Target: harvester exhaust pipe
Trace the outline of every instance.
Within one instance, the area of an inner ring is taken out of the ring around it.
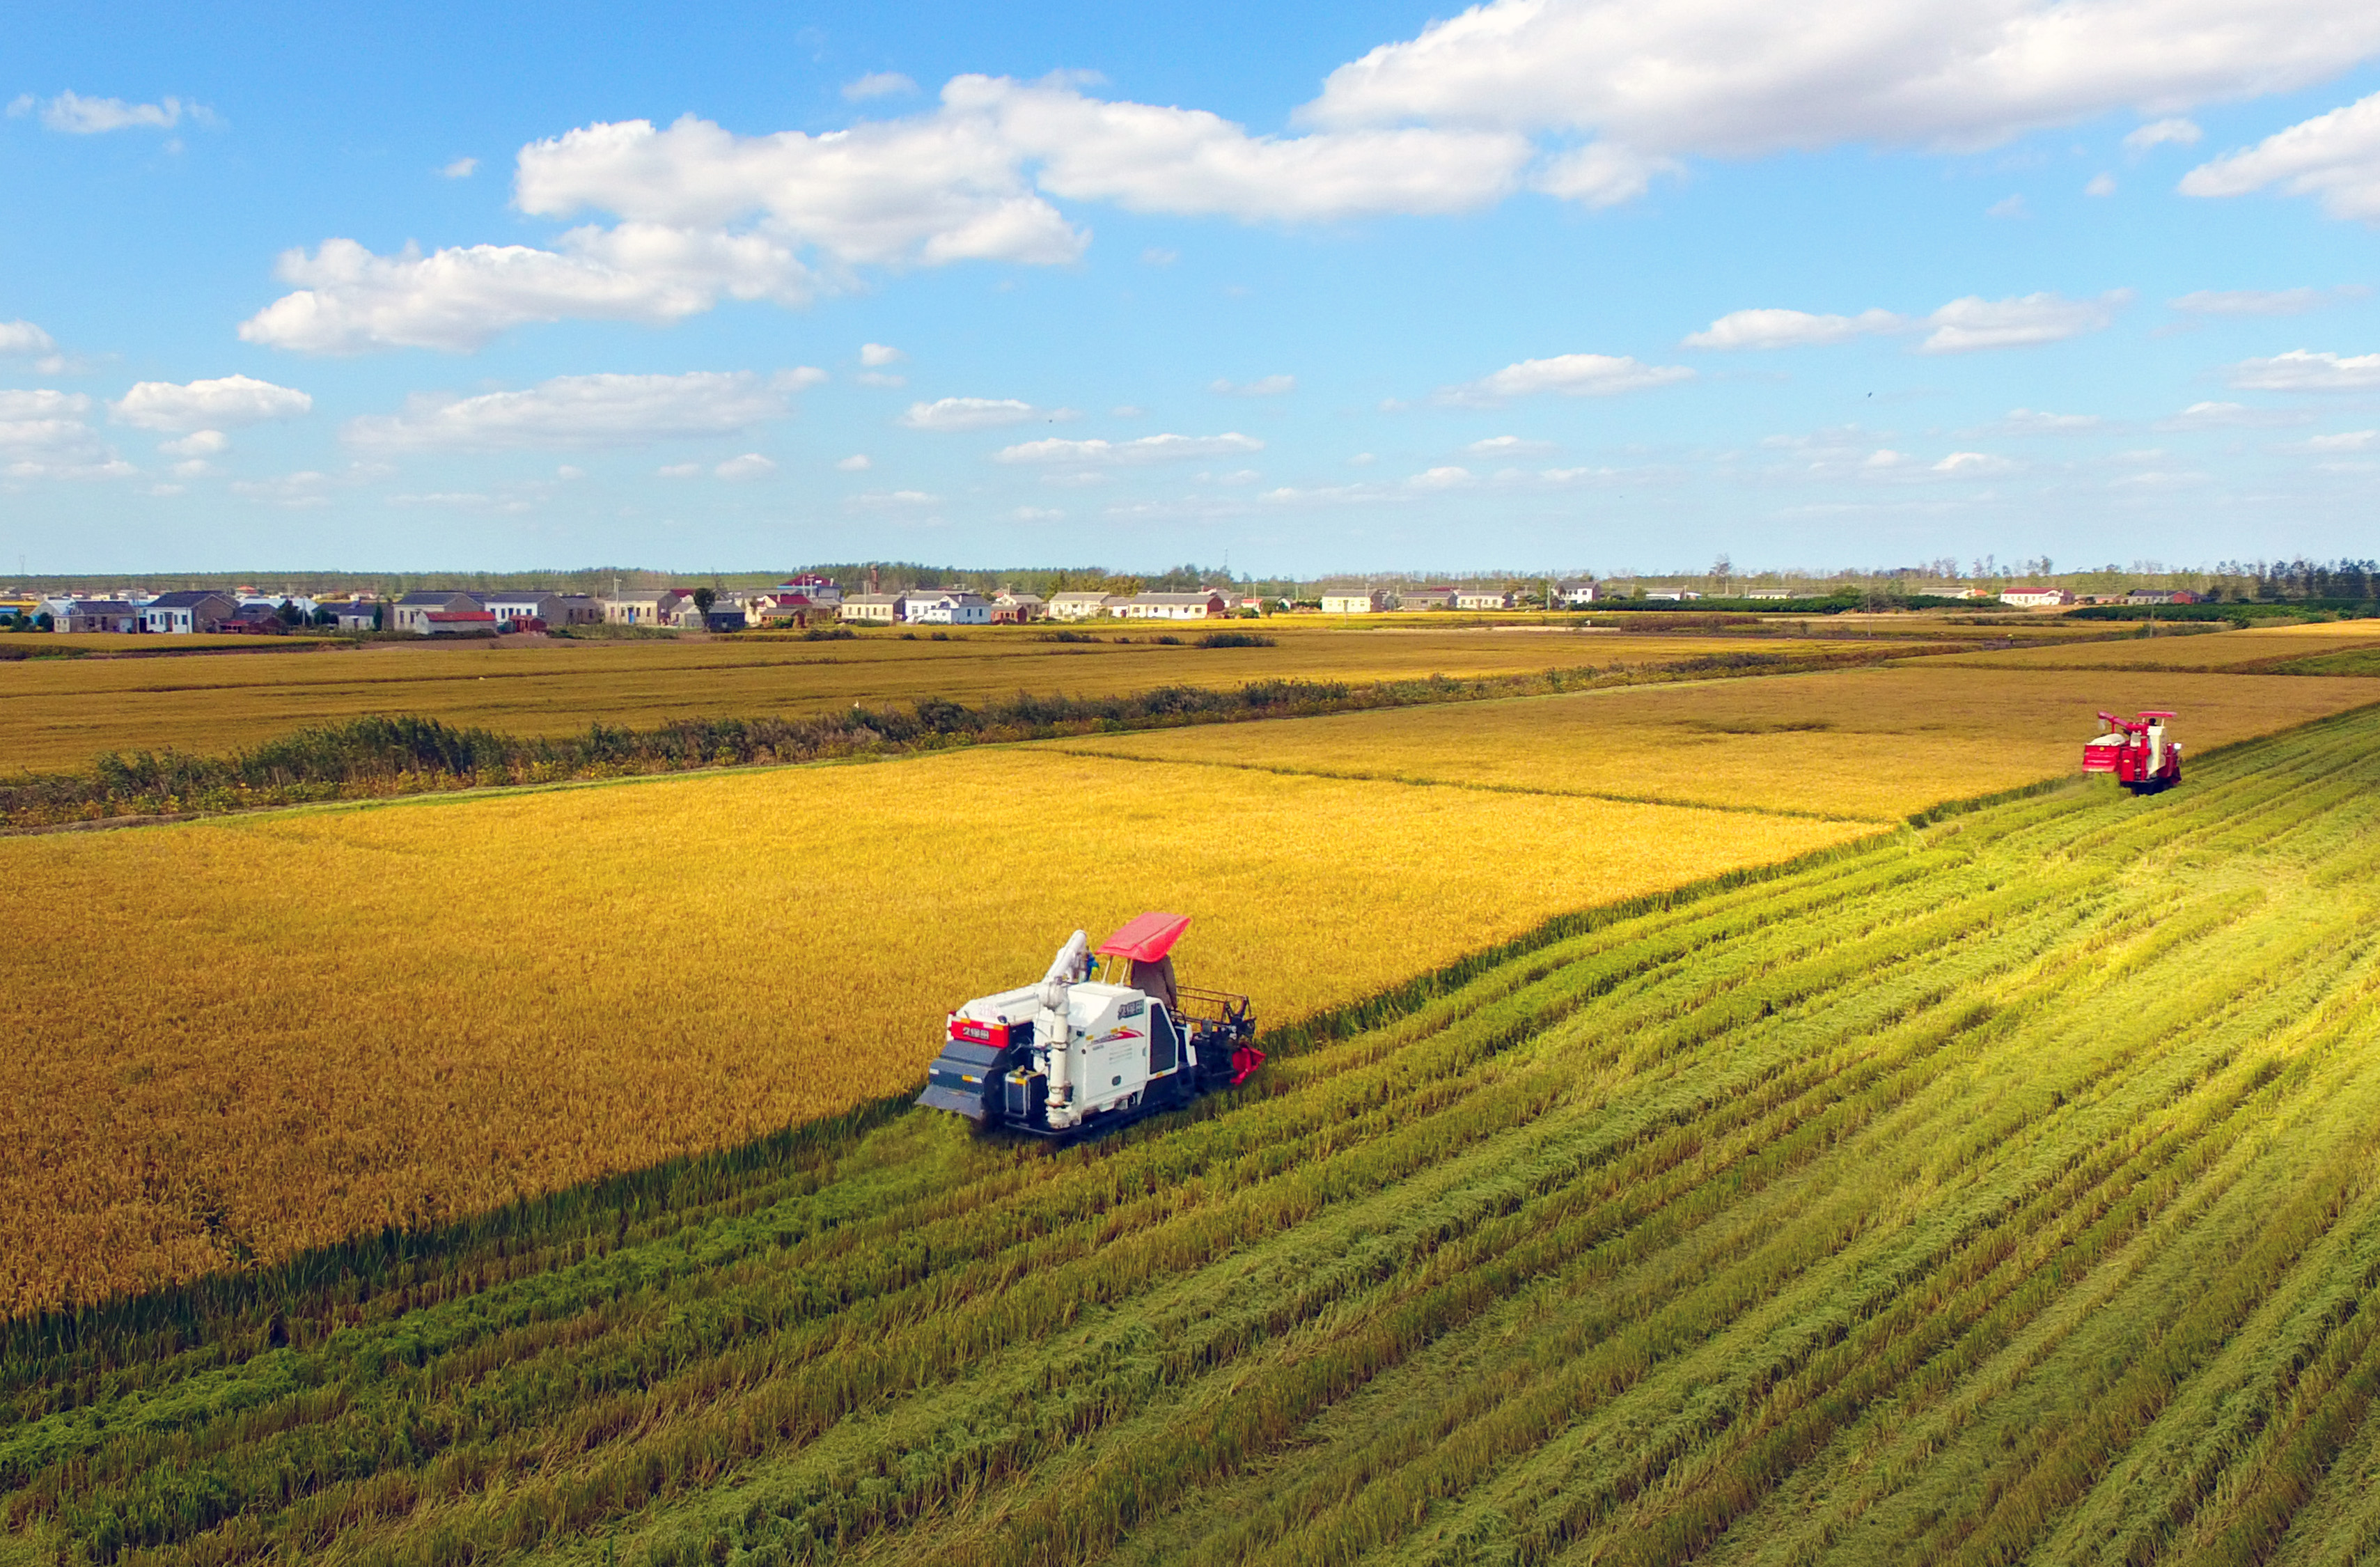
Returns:
[[[1048,1085],[1051,1103],[1062,1106],[1070,1101],[1068,988],[1088,970],[1089,948],[1087,932],[1077,929],[1053,959],[1040,985],[1041,1014],[1036,1021],[1035,1037],[1048,1046]]]

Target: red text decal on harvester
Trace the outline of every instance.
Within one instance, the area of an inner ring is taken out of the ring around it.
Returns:
[[[1148,912],[1125,924],[1097,950],[1106,964],[1098,981],[1087,978],[1092,957],[1086,932],[1077,930],[1059,952],[1040,983],[972,1000],[946,1017],[946,1039],[917,1104],[956,1112],[977,1122],[1051,1136],[1121,1123],[1141,1114],[1184,1104],[1206,1092],[1240,1084],[1262,1063],[1248,998],[1176,985],[1170,953],[1189,924],[1188,917]]]
[[[2166,723],[2176,715],[2170,711],[2143,711],[2136,721],[2121,719],[2107,711],[2099,712],[2104,732],[2085,745],[2083,765],[2085,772],[2107,772],[2136,794],[2155,793],[2181,782],[2181,746],[2167,737]]]

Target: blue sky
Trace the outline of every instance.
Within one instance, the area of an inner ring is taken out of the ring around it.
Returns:
[[[1459,15],[1414,6],[870,7],[59,7],[14,20],[0,70],[0,571],[577,566],[748,569],[855,557],[1155,567],[1190,558],[1267,574],[1370,569],[1694,569],[1724,551],[1742,567],[2052,558],[2060,565],[2370,553],[2380,486],[2380,12],[2330,0],[2252,7],[2192,0],[1931,0],[1888,8],[1818,0],[1499,0]]]

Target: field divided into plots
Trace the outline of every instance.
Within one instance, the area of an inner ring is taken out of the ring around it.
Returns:
[[[1103,1141],[1062,1149],[970,1137],[953,1119],[877,1111],[400,1243],[393,1238],[59,1325],[13,1329],[0,1361],[0,1479],[11,1538],[108,1561],[361,1561],[1081,1562],[2180,1561],[2351,1563],[2380,1540],[2380,717],[2330,720],[2201,762],[2183,789],[2144,801],[2081,783],[1820,856],[1763,880],[1576,917],[1281,1046],[1249,1089]]]

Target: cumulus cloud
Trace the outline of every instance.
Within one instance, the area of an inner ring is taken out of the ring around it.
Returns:
[[[1931,471],[1949,476],[1972,477],[2003,473],[2016,466],[2006,457],[1977,452],[1953,452],[1934,464]]]
[[[1288,395],[1295,390],[1297,383],[1293,375],[1271,374],[1244,383],[1235,383],[1226,379],[1218,379],[1209,384],[1208,390],[1218,395],[1259,397]]]
[[[6,459],[6,476],[18,480],[111,478],[127,476],[137,470],[118,459],[84,419],[92,406],[89,396],[49,389],[0,390],[0,459]]]
[[[2342,298],[2363,292],[2359,289],[2331,290],[2303,286],[2281,290],[2198,290],[2169,301],[2170,309],[2191,314],[2233,316],[2281,316],[2300,314],[2330,305]]]
[[[2285,194],[2317,198],[2328,215],[2380,223],[2380,92],[2285,129],[2253,147],[2222,156],[2190,171],[2179,184],[2182,194],[2203,198],[2236,197],[2277,187]]]
[[[914,403],[900,418],[899,422],[909,429],[938,431],[960,431],[1003,427],[1041,416],[1041,410],[1019,399],[989,399],[978,397],[946,397],[933,401]]]
[[[2380,387],[2380,353],[2346,357],[2337,353],[2293,350],[2277,356],[2243,360],[2229,369],[2230,384],[2244,389],[2273,391],[2357,391]]]
[[[903,351],[891,346],[870,342],[861,345],[860,361],[866,368],[878,369],[900,362],[907,357]]]
[[[276,272],[284,281],[301,285],[239,325],[244,341],[311,354],[348,354],[402,346],[468,352],[518,325],[570,319],[618,320],[660,326],[710,310],[722,297],[798,303],[810,297],[811,273],[785,247],[761,237],[625,223],[610,231],[588,226],[565,235],[560,251],[511,244],[446,248],[425,256],[410,246],[395,256],[377,256],[351,239],[328,239],[311,255],[296,249],[282,256]]]
[[[848,472],[866,471],[872,468],[872,460],[867,454],[854,454],[838,460],[833,466],[839,470]]]
[[[55,348],[55,341],[47,332],[29,321],[20,319],[10,322],[0,322],[0,355],[14,357],[30,357],[53,353]]]
[[[2070,300],[2047,292],[1995,301],[1973,296],[1949,303],[1926,319],[1934,330],[1918,346],[1921,353],[1942,354],[2053,343],[2099,331],[2112,323],[2116,310],[2130,299],[2130,291],[2118,290],[2095,300]]]
[[[1063,464],[1075,466],[1135,466],[1186,459],[1206,459],[1251,453],[1263,449],[1263,441],[1237,432],[1203,437],[1167,433],[1114,443],[1100,439],[1080,440],[1046,439],[1006,447],[995,454],[995,461],[1014,464]]]
[[[1513,397],[1549,393],[1569,395],[1609,395],[1669,384],[1693,378],[1695,372],[1688,367],[1646,365],[1631,357],[1578,353],[1517,362],[1471,383],[1441,389],[1437,400],[1454,405],[1493,406]]]
[[[917,83],[906,75],[890,71],[868,73],[844,85],[841,92],[846,101],[860,102],[880,97],[913,94],[918,91]]]
[[[1840,343],[1863,335],[1897,334],[1912,330],[1912,323],[1896,312],[1872,308],[1854,316],[1810,313],[1786,309],[1755,309],[1734,311],[1713,322],[1707,329],[1686,336],[1682,346],[1718,350],[1767,349]]]
[[[914,490],[866,492],[847,497],[844,504],[850,509],[860,511],[903,513],[918,511],[938,504],[939,497],[931,493]]]
[[[2319,0],[2258,10],[2208,6],[2198,0],[1925,0],[1891,6],[1773,6],[1742,0],[1491,0],[1336,69],[1300,122],[1336,128],[1421,123],[1580,133],[1639,156],[1746,156],[1847,143],[1964,149],[1996,145],[2028,131],[2135,105],[2152,113],[2311,86],[2380,51],[2380,15],[2354,0]]]
[[[2214,428],[2259,428],[2310,423],[2310,415],[2289,409],[2255,408],[2235,402],[2205,400],[2194,403],[2172,417],[2156,422],[2155,429],[2168,431],[2192,431]],[[2123,454],[2127,458],[2147,458],[2164,455],[2160,452]]]
[[[467,156],[455,159],[441,168],[439,172],[444,177],[455,179],[468,178],[476,170],[479,160],[475,157]]]
[[[667,438],[727,434],[790,415],[790,395],[815,381],[818,372],[797,370],[765,378],[750,371],[645,375],[605,374],[557,377],[529,389],[462,397],[416,396],[400,414],[358,418],[346,426],[344,438],[356,446],[382,450],[465,450],[632,445]]]
[[[2123,147],[2137,157],[2157,146],[2168,144],[2188,147],[2195,144],[2203,138],[2201,128],[2190,119],[2180,117],[2165,117],[2138,127],[2122,139]]]
[[[2082,191],[2087,197],[2101,198],[2112,196],[2118,188],[2118,183],[2112,174],[2102,172],[2087,182]]]
[[[85,97],[68,90],[40,105],[42,124],[52,130],[79,135],[96,134],[127,129],[171,129],[180,123],[187,113],[196,123],[212,124],[214,116],[202,106],[168,96],[156,103],[132,103],[117,98]],[[20,114],[33,105],[29,98],[21,98],[10,105],[11,114]]]
[[[159,443],[158,450],[165,455],[191,458],[203,458],[218,456],[229,449],[231,443],[227,435],[219,430],[200,429],[182,438]]]
[[[691,479],[698,476],[702,470],[699,463],[688,461],[658,467],[655,470],[655,476],[671,479]]]
[[[242,375],[181,383],[140,382],[110,405],[111,416],[119,422],[149,430],[187,431],[207,429],[237,428],[261,422],[302,417],[312,409],[313,400],[307,393]]]
[[[723,480],[739,481],[764,479],[773,475],[779,466],[767,456],[757,453],[747,453],[721,462],[712,469],[714,476]]]

